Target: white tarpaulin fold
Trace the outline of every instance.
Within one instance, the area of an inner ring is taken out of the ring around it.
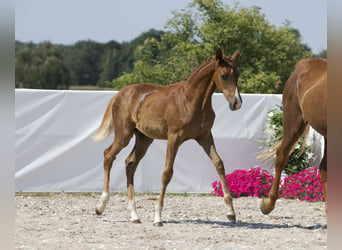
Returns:
[[[96,143],[92,141],[91,137],[97,130],[109,101],[117,92],[113,91],[80,91],[15,89],[15,173],[16,191],[43,192],[66,191],[83,192],[102,191],[103,183],[103,150],[112,143],[113,136],[101,143]],[[268,169],[270,163],[262,164],[256,160],[256,155],[260,148],[260,141],[266,137],[265,131],[267,111],[281,103],[281,95],[242,94],[243,103],[241,109],[237,111],[230,111],[228,104],[222,94],[213,94],[213,105],[216,115],[216,119],[212,131],[217,150],[225,165],[226,173],[230,173],[238,169],[248,169],[255,166],[259,166]],[[213,165],[200,146],[193,140],[189,140],[180,147],[175,161],[173,178],[168,187],[168,192],[211,192],[210,184],[218,178]],[[166,141],[155,140],[140,163],[135,175],[135,192],[159,192],[161,185],[161,177],[165,161],[166,147]],[[113,165],[111,174],[110,191],[126,191],[126,180],[124,162],[134,144],[134,137],[128,146],[119,153]],[[321,142],[317,139],[316,152],[320,152]],[[317,162],[322,156],[318,155]]]

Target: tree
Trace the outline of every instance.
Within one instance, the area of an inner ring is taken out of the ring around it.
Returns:
[[[167,26],[168,31],[159,40],[152,38],[146,40],[143,45],[138,47],[136,51],[136,61],[133,72],[122,76],[112,81],[112,86],[117,89],[132,83],[151,82],[162,85],[169,84],[181,80],[204,61],[212,57],[218,46],[222,49],[226,55],[231,55],[235,50],[240,49],[241,55],[238,64],[240,75],[239,85],[241,92],[268,93],[281,93],[284,85],[299,59],[313,56],[306,45],[301,44],[299,32],[291,28],[289,23],[285,23],[282,27],[277,28],[269,23],[258,7],[244,8],[237,6],[231,7],[225,6],[220,0],[194,0],[188,7],[179,12],[174,12],[174,17],[168,21]]]
[[[116,78],[125,73],[128,74],[132,72],[134,66],[135,58],[134,52],[138,46],[143,45],[145,40],[153,38],[160,40],[160,38],[164,33],[163,31],[159,31],[152,29],[148,30],[148,31],[141,34],[136,38],[129,42],[124,42],[120,44],[120,48],[108,49],[104,52],[104,54],[101,67],[102,71],[100,79],[98,85],[102,86],[106,85],[114,78]]]
[[[51,44],[50,42],[45,42],[37,46],[30,42],[27,46],[22,46],[16,53],[16,68],[15,72],[16,76],[16,87],[35,88],[49,89],[68,88],[70,80],[70,73],[64,63],[59,47]]]
[[[323,50],[321,50],[321,52],[317,54],[317,57],[320,58],[327,58],[327,50],[325,49]]]
[[[100,66],[104,48],[102,45],[94,41],[88,40],[86,41],[80,41],[71,47],[70,47],[69,51],[65,52],[65,62],[67,66],[71,71],[72,81],[73,84],[82,85],[96,85],[99,79],[101,71]]]
[[[24,43],[16,41],[16,76],[17,82],[16,87],[37,88],[54,88],[55,84],[59,88],[67,88],[70,84],[75,85],[91,85],[106,86],[106,83],[120,76],[124,73],[131,73],[134,66],[135,58],[134,52],[138,46],[142,45],[147,38],[155,38],[159,41],[164,32],[151,29],[129,42],[119,43],[113,40],[106,43],[99,43],[91,40],[79,41],[73,45],[54,45],[48,42],[42,44]],[[50,65],[48,77],[52,79],[46,82],[45,66],[44,62]],[[67,77],[63,80],[61,77]],[[59,83],[53,83],[54,80]],[[64,84],[67,79],[69,81]]]

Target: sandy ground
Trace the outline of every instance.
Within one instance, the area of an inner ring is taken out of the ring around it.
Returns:
[[[101,193],[79,194],[53,193],[49,195],[25,194],[17,194],[15,198],[16,217],[15,222],[15,249],[134,249],[323,249],[327,248],[327,218],[324,211],[324,202],[311,203],[297,200],[279,199],[275,209],[270,215],[264,216],[259,209],[260,199],[249,197],[234,199],[234,206],[237,217],[237,223],[228,222],[225,216],[225,206],[222,198],[192,194],[188,195],[182,195],[166,194],[163,215],[164,227],[153,227],[154,208],[157,197],[155,194],[143,194],[136,196],[137,208],[142,224],[133,224],[129,222],[130,218],[127,208],[127,197],[122,194],[112,194],[106,210],[100,217],[96,215],[94,210]]]

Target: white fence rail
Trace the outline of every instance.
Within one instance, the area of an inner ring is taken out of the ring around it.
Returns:
[[[42,192],[67,191],[102,191],[103,179],[103,150],[113,141],[113,136],[104,142],[98,143],[93,142],[91,137],[98,127],[110,98],[118,92],[112,91],[80,91],[38,90],[16,89],[15,95],[15,173],[16,191]],[[269,170],[269,164],[262,164],[256,160],[256,155],[260,148],[260,141],[266,137],[264,133],[267,111],[281,103],[281,95],[242,94],[243,102],[241,110],[232,112],[222,94],[214,94],[213,99],[213,105],[216,115],[216,119],[212,130],[217,150],[225,165],[227,174],[237,169],[248,169],[255,166],[260,166]],[[174,164],[174,176],[168,188],[168,192],[211,192],[210,184],[218,178],[212,163],[195,141],[191,140],[184,143],[180,148]],[[165,161],[166,141],[155,140],[140,163],[135,176],[135,192],[159,192],[161,184],[161,176]],[[129,145],[121,151],[113,165],[111,176],[110,191],[126,191],[126,180],[124,162],[133,146],[134,138]],[[321,157],[321,141],[317,139],[316,152],[318,152],[316,163]]]

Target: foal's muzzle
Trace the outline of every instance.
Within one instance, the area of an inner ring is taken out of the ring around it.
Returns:
[[[229,106],[232,111],[239,110],[241,107],[242,103],[241,99],[237,98],[234,96],[230,102],[229,100]]]
[[[234,111],[235,110],[239,110],[242,104],[242,101],[236,98],[236,100],[231,104],[230,105],[230,109]]]
[[[232,111],[239,110],[241,108],[242,104],[242,100],[240,95],[237,89],[236,88],[235,95],[229,95],[228,93],[224,93],[224,95],[227,100],[229,104],[229,106]]]

